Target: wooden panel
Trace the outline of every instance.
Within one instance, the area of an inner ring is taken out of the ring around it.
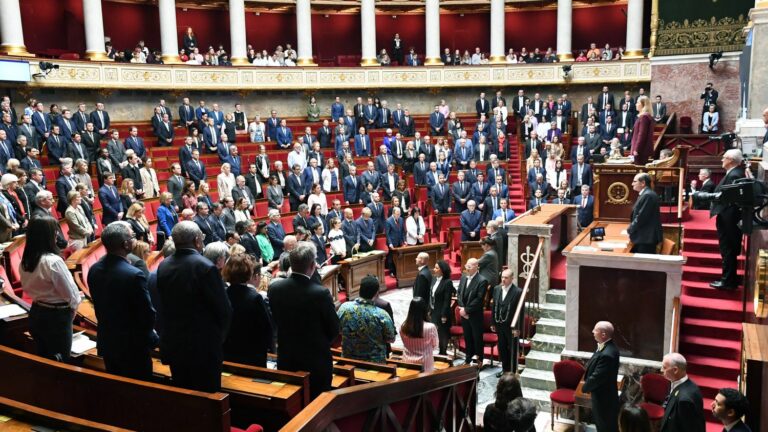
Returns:
[[[630,217],[634,203],[637,199],[639,193],[634,191],[631,184],[635,175],[640,172],[644,171],[644,166],[597,164],[593,166],[595,180],[593,190],[595,198],[594,213],[596,220],[628,221]]]
[[[418,269],[415,260],[419,253],[423,252],[429,254],[428,268],[432,268],[437,261],[443,258],[443,252],[446,247],[446,243],[431,243],[419,245],[401,247],[393,249],[395,265],[397,269],[398,281],[398,287],[409,287],[413,285],[418,274]]]
[[[382,290],[385,286],[384,273],[384,261],[386,253],[382,251],[372,251],[370,255],[359,257],[357,256],[341,261],[341,273],[347,290],[348,300],[356,299],[359,295],[360,282],[366,275],[373,275],[378,277]]]

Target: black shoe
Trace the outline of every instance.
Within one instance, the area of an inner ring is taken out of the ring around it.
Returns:
[[[714,281],[710,283],[710,286],[713,288],[718,289],[722,289],[725,285],[724,281],[722,280],[717,280],[719,281]]]
[[[505,374],[509,372],[506,371],[501,371],[495,374],[496,378],[500,378]]]

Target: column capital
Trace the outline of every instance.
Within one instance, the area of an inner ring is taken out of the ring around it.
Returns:
[[[34,57],[34,55],[28,52],[24,43],[23,29],[22,24],[19,0],[5,0],[0,2],[2,9],[0,16],[0,52],[10,56],[29,57]]]

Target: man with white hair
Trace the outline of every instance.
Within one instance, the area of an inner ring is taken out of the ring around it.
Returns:
[[[275,209],[270,209],[268,213],[269,222],[267,225],[267,233],[274,252],[274,256],[280,256],[284,249],[284,242],[286,234],[280,220],[280,212]]]
[[[77,182],[72,175],[73,162],[71,158],[61,158],[60,176],[56,182],[56,188],[58,199],[57,210],[59,214],[63,215],[68,205],[67,195],[69,191],[73,190]]]
[[[584,387],[584,391],[591,393],[593,418],[595,422],[598,432],[616,432],[618,428],[618,419],[619,401],[616,389],[616,385],[620,361],[619,351],[612,339],[614,332],[614,326],[609,321],[600,321],[595,324],[592,332],[598,346],[586,367]]]
[[[484,301],[488,287],[488,282],[478,272],[478,259],[470,258],[465,265],[466,274],[462,275],[457,294],[457,299],[465,343],[466,351],[465,364],[475,363],[482,368],[483,361],[483,319]]]
[[[701,393],[698,386],[687,376],[687,361],[681,354],[674,352],[664,356],[662,363],[661,371],[664,377],[671,382],[670,393],[665,403],[665,410],[659,431],[664,432],[705,432],[705,421],[703,411],[703,402]]]
[[[698,192],[694,197],[694,201],[703,200],[711,200],[710,217],[716,216],[716,224],[722,261],[722,278],[709,284],[714,288],[725,290],[735,290],[739,284],[737,273],[737,258],[741,251],[742,230],[739,226],[742,216],[740,206],[712,200],[712,195]],[[714,193],[722,192],[723,187],[733,184],[740,179],[745,178],[745,172],[743,166],[743,156],[740,149],[730,149],[725,152],[722,158],[722,167],[727,172],[715,189]]]

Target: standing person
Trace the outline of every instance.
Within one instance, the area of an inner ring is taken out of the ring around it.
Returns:
[[[194,390],[216,393],[220,388],[223,355],[222,346],[228,332],[232,311],[225,289],[225,285],[216,266],[200,254],[203,248],[204,235],[195,222],[184,220],[175,225],[172,230],[172,237],[176,250],[174,254],[163,261],[157,269],[157,285],[163,309],[163,337],[161,344],[162,359],[169,364],[174,385]]]
[[[429,305],[426,299],[420,297],[416,297],[411,300],[406,319],[401,326],[400,331],[404,347],[403,360],[423,365],[423,372],[432,372],[434,369],[434,360],[433,351],[438,345],[438,335],[436,326],[429,319]]]
[[[597,349],[587,364],[583,391],[591,393],[593,416],[598,432],[616,432],[618,425],[617,417],[619,408],[619,402],[616,389],[616,385],[620,361],[619,351],[612,339],[614,328],[610,322],[600,321],[595,326],[592,332],[598,345]]]
[[[749,412],[749,403],[745,396],[735,389],[731,388],[722,388],[718,393],[712,402],[711,407],[713,416],[722,422],[726,431],[731,432],[751,432],[751,429],[740,419]]]
[[[635,253],[655,254],[657,244],[663,240],[663,233],[660,218],[659,199],[657,195],[650,187],[651,181],[651,177],[646,173],[639,173],[634,178],[632,184],[633,189],[639,193],[638,199],[633,208],[630,219],[631,221],[627,231],[633,246],[630,252]]]
[[[501,273],[501,283],[493,288],[492,329],[498,334],[498,348],[502,365],[502,371],[497,374],[497,378],[508,372],[517,373],[518,339],[524,318],[522,309],[517,321],[517,328],[514,330],[510,327],[523,291],[512,282],[512,271],[508,269]]]
[[[330,292],[324,287],[310,279],[316,269],[316,249],[312,242],[299,242],[289,254],[290,265],[292,272],[288,278],[273,281],[269,288],[268,297],[277,329],[278,345],[278,369],[290,371],[305,371],[310,373],[310,397],[314,398],[324,391],[331,389],[332,365],[331,343],[339,336],[339,322]]]
[[[481,368],[483,364],[483,343],[482,339],[483,327],[483,305],[487,289],[488,283],[478,272],[478,260],[470,257],[465,266],[466,273],[462,277],[459,285],[457,297],[466,349],[465,365],[474,362]]]
[[[669,353],[663,357],[661,371],[664,377],[671,382],[670,393],[666,400],[665,411],[660,428],[660,432],[705,432],[705,421],[702,408],[703,404],[702,396],[698,386],[687,376],[687,361],[680,353]]]
[[[630,155],[634,158],[633,161],[636,165],[644,165],[652,155],[653,151],[653,134],[654,122],[651,111],[649,100],[646,96],[640,96],[635,105],[638,115],[634,125],[631,144],[631,150]]]
[[[35,342],[37,355],[60,361],[68,361],[70,354],[73,334],[72,322],[81,300],[78,289],[63,259],[56,241],[59,225],[53,217],[46,215],[31,218],[26,234],[26,244],[20,265],[20,277],[25,293],[33,300],[29,315],[30,332]]]
[[[451,278],[451,269],[447,262],[443,260],[438,260],[432,270],[432,280],[430,288],[430,295],[431,301],[430,306],[432,323],[436,325],[438,334],[439,355],[447,355],[447,348],[449,337],[449,331],[451,324],[451,318],[452,312],[451,305],[454,288]]]
[[[132,378],[149,381],[152,377],[152,362],[151,353],[159,339],[154,329],[156,313],[151,301],[145,274],[139,269],[129,263],[128,258],[136,241],[136,236],[127,222],[117,221],[105,227],[100,238],[108,254],[93,265],[88,273],[88,284],[99,324],[98,352],[104,359],[107,372]]]
[[[376,305],[375,299],[378,293],[380,285],[378,278],[374,276],[368,275],[361,280],[359,297],[342,305],[337,312],[340,324],[342,337],[342,352],[344,357],[378,363],[385,363],[389,344],[394,342],[396,334],[393,320],[386,310]]]
[[[416,262],[418,273],[414,283],[412,296],[413,298],[420,297],[426,300],[429,307],[431,303],[432,298],[430,288],[432,284],[432,276],[428,267],[429,261],[429,254],[425,252],[420,252],[416,258]]]
[[[479,272],[488,283],[491,288],[497,285],[499,280],[499,259],[495,249],[496,245],[496,241],[485,236],[480,242],[483,253],[481,257],[479,258],[478,263]]]
[[[725,290],[735,290],[739,284],[737,273],[737,258],[741,251],[742,232],[739,223],[742,219],[741,209],[736,205],[719,202],[712,202],[710,210],[710,218],[716,215],[716,224],[722,261],[722,275],[720,280],[709,283],[713,288]],[[742,166],[743,158],[741,150],[737,149],[730,149],[723,154],[722,161],[722,166],[726,173],[720,182],[715,188],[714,192],[719,193],[723,187],[735,183],[738,179],[745,178],[745,172]],[[696,193],[694,197],[694,203],[698,200],[711,200],[714,196],[704,193]]]

